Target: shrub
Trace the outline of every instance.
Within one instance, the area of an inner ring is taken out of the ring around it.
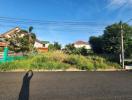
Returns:
[[[77,66],[75,67],[82,70],[92,70],[94,67],[94,65],[90,59],[89,61],[86,57],[79,55],[70,55],[67,59],[66,58],[64,62],[69,64]]]
[[[4,51],[3,47],[0,47],[0,52],[3,52]]]
[[[94,70],[95,68],[98,69],[115,68],[120,68],[120,66],[116,63],[109,62],[108,60],[102,57],[98,56],[87,56],[87,57],[80,55],[69,55],[62,53],[64,52],[58,51],[54,51],[56,52],[50,52],[42,54],[34,55],[26,57],[23,59],[16,58],[16,61],[11,62],[3,63],[0,64],[0,70],[3,71],[19,69],[23,69],[27,70],[32,69],[48,69],[46,70],[60,69],[64,70],[70,67],[74,67],[78,69],[85,70]]]
[[[55,52],[50,52],[45,54],[44,56],[50,57],[48,58],[55,61],[63,62],[67,57],[67,55],[60,51],[53,51]]]
[[[64,60],[64,63],[67,63],[73,65],[77,65],[78,64],[78,60],[80,60],[76,57],[78,56],[73,55],[69,55],[69,57],[66,57],[68,58]]]
[[[118,68],[122,67],[118,64],[113,62],[111,62],[106,58],[99,56],[90,56],[86,58],[91,59],[92,59],[96,68],[99,69],[103,69],[114,68]]]
[[[49,62],[43,63],[34,63],[31,65],[33,69],[47,69],[47,70],[60,69],[64,70],[70,67],[68,66],[70,65],[62,63],[58,62],[52,62],[54,61],[51,62],[50,60]]]

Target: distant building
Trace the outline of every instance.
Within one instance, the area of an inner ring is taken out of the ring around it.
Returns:
[[[0,36],[0,47],[6,47],[8,45],[5,40],[6,39]]]
[[[23,37],[24,35],[28,34],[26,31],[21,31],[21,29],[19,27],[14,28],[0,35],[1,38],[14,38],[14,37],[19,36],[19,37]],[[21,31],[21,32],[20,32]]]
[[[5,42],[0,42],[0,47],[6,47],[7,45],[7,43]]]
[[[47,52],[48,50],[49,42],[47,41],[41,41],[37,39],[36,40],[34,45],[35,49],[36,47],[38,51],[41,52]]]
[[[29,33],[23,30],[18,27],[17,27],[15,28],[14,28],[2,34],[0,34],[0,47],[4,47],[8,45],[8,43],[4,40],[11,38],[15,38],[16,36],[23,37],[23,36],[28,34]],[[49,46],[48,41],[41,41],[37,39],[36,40],[34,46],[34,47],[38,49],[38,51],[43,52],[48,51],[48,44]]]
[[[34,47],[38,48],[42,48],[43,47],[48,48],[49,44],[49,42],[47,41],[41,41],[37,39],[36,40],[34,46]]]
[[[91,49],[91,45],[87,42],[81,41],[76,41],[74,44],[75,49],[76,48],[80,48],[85,47],[87,49]]]

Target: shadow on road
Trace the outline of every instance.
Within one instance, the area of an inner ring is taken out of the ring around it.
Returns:
[[[31,70],[29,70],[25,75],[23,78],[23,83],[20,91],[18,100],[29,100],[29,94],[30,90],[29,92],[30,86],[30,81],[33,76],[33,71]]]

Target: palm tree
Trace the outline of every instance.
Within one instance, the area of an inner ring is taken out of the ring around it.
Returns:
[[[32,53],[34,46],[33,48],[36,38],[35,32],[34,34],[32,31],[34,29],[31,25],[28,30],[29,38],[30,50]]]
[[[31,25],[28,30],[29,33],[32,33],[33,28],[34,29]]]

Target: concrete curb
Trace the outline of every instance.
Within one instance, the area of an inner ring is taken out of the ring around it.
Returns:
[[[99,69],[95,71],[93,70],[94,71],[81,70],[77,70],[79,69],[75,70],[31,70],[34,72],[109,72],[122,71],[129,71],[131,70],[121,69]],[[1,72],[27,72],[28,70],[28,69],[24,70],[25,69],[17,69],[19,70],[14,70],[4,71],[0,71]],[[29,70],[30,70],[31,69],[29,69]]]

